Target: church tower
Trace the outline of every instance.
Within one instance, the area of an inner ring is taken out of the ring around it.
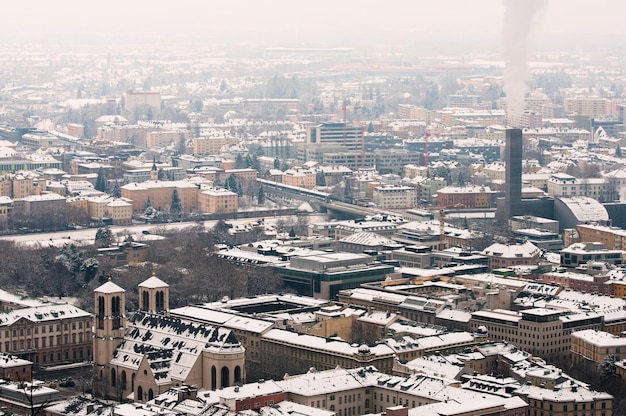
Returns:
[[[150,176],[151,181],[157,181],[158,179],[158,172],[156,164],[156,160],[157,159],[153,158],[153,164],[151,169]]]
[[[102,397],[106,396],[105,386],[110,385],[107,381],[108,372],[105,370],[112,357],[115,350],[123,340],[126,326],[125,303],[125,290],[110,280],[94,290],[95,298],[94,335],[93,343],[94,363],[94,393]]]
[[[150,313],[158,313],[167,314],[169,311],[169,285],[157,277],[156,277],[154,270],[152,276],[138,285],[139,293],[139,310]]]

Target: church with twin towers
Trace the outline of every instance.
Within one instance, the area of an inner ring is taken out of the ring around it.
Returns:
[[[93,389],[95,396],[120,401],[145,402],[173,387],[185,384],[204,389],[214,390],[242,383],[245,379],[245,350],[231,329],[169,316],[169,286],[154,274],[138,285],[139,310],[128,314],[125,308],[125,290],[110,280],[94,290],[95,311],[93,349],[94,354]]]

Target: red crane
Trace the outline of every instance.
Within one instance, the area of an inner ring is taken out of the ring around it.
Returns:
[[[427,130],[425,131],[424,140],[424,166],[428,167],[429,163],[429,151],[428,147],[429,141],[430,132]]]

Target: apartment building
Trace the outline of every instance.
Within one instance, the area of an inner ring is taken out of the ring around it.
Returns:
[[[330,144],[336,144],[352,151],[361,149],[362,145],[363,130],[360,126],[352,125],[342,122],[326,122],[315,126],[307,128],[306,144],[313,144],[321,145]]]
[[[373,189],[372,200],[378,207],[384,209],[407,208],[412,208],[416,206],[417,202],[417,192],[415,188],[407,186],[395,185],[388,185],[384,186],[378,186]]]
[[[420,153],[409,151],[405,149],[376,149],[374,153],[377,171],[382,174],[388,173],[401,174],[406,165],[418,165],[422,160],[422,154]]]
[[[289,169],[283,173],[282,178],[282,183],[287,185],[299,187],[309,189],[315,188],[316,184],[316,172],[312,170],[304,169]]]
[[[429,414],[435,414],[453,416],[485,414],[515,416],[526,416],[527,406],[519,397],[503,397],[490,393],[473,391],[461,388],[457,381],[439,377],[419,374],[406,377],[388,375],[371,366],[361,368],[347,369],[340,368],[324,371],[311,370],[304,374],[289,377],[276,383],[284,390],[286,399],[313,407],[330,410],[338,416],[353,416],[367,414],[408,415],[408,409],[419,408]]]
[[[185,142],[191,138],[191,131],[184,129],[175,129],[173,130],[161,130],[148,132],[147,137],[147,147],[152,149],[156,148],[165,147],[173,144],[178,146],[181,140]]]
[[[225,146],[235,145],[239,143],[240,139],[236,137],[227,135],[225,133],[218,136],[210,135],[212,136],[204,136],[193,138],[192,144],[193,148],[193,153],[197,155],[216,155],[220,153],[221,149]]]
[[[131,183],[121,186],[122,197],[132,201],[133,212],[143,211],[149,198],[152,207],[158,210],[163,210],[171,205],[173,191],[177,190],[183,209],[187,211],[196,211],[199,188],[196,184],[186,181],[157,181],[159,180],[136,183]]]
[[[160,110],[161,106],[161,92],[140,91],[128,90],[125,95],[125,109],[132,112],[136,109],[140,109],[144,107],[148,107],[154,110]]]
[[[234,192],[222,188],[208,187],[203,187],[198,194],[198,211],[204,213],[233,213],[238,211],[238,195]]]
[[[486,331],[488,339],[509,342],[534,355],[556,364],[568,361],[571,344],[571,332],[588,329],[602,330],[602,316],[594,312],[582,313],[566,313],[562,311],[536,308],[517,312],[505,310],[484,310],[473,312],[469,323],[470,331]]]
[[[602,243],[607,250],[626,250],[626,230],[616,227],[605,226],[592,224],[580,224],[576,226],[579,236],[579,242],[589,242],[587,243],[597,242]]]
[[[571,333],[571,350],[572,362],[580,369],[591,371],[597,371],[598,366],[609,356],[614,356],[617,361],[626,358],[626,339],[610,333],[596,330],[583,330]]]
[[[132,222],[133,207],[132,202],[123,198],[115,198],[108,195],[99,196],[87,199],[88,209],[88,214],[93,218],[103,219],[106,218],[110,219],[114,225],[130,225]]]
[[[578,267],[591,262],[597,262],[618,265],[624,262],[625,251],[617,249],[607,249],[601,242],[585,242],[583,243],[575,243],[565,248],[560,251],[560,265],[566,267]]]
[[[529,265],[534,266],[538,264],[541,254],[541,250],[531,242],[527,241],[519,244],[509,244],[495,243],[484,249],[480,254],[487,256],[489,260],[489,269],[494,269],[505,268],[523,265]]]
[[[547,189],[548,195],[555,197],[582,196],[593,198],[601,202],[609,200],[609,188],[607,179],[603,178],[591,178],[579,179],[568,174],[567,173],[553,173],[548,180],[547,185]]]
[[[42,305],[16,309],[0,314],[0,352],[11,354],[28,360],[42,366],[64,364],[90,360],[92,356],[91,335],[91,315],[87,312],[68,304],[42,304]]]
[[[439,189],[437,192],[437,199],[439,207],[460,207],[468,209],[477,208],[488,208],[492,206],[492,192],[489,187],[470,186],[464,187],[455,187],[450,186]]]
[[[564,99],[564,110],[569,114],[581,115],[595,117],[609,114],[610,104],[609,106],[610,101],[608,99],[599,97],[571,97]]]

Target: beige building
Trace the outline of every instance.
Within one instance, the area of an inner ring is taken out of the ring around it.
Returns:
[[[245,350],[229,328],[196,323],[183,319],[169,317],[169,286],[154,275],[138,285],[139,292],[140,310],[133,314],[132,320],[127,322],[125,312],[125,290],[110,281],[95,290],[96,317],[94,324],[96,331],[94,342],[94,393],[100,397],[115,399],[119,401],[128,400],[145,403],[174,386],[184,384],[195,385],[202,389],[213,390],[243,383],[245,379],[244,365]]]
[[[284,172],[282,179],[282,183],[287,185],[299,187],[309,189],[315,188],[316,184],[316,173],[311,170],[295,169],[291,169]]]
[[[175,130],[166,130],[152,131],[147,134],[147,148],[158,148],[168,146],[172,144],[178,145],[181,140],[185,141],[191,139],[191,132],[188,130],[179,129]]]
[[[489,269],[495,269],[525,265],[537,266],[541,255],[541,250],[531,242],[527,241],[520,244],[509,244],[495,243],[483,250],[480,254],[487,256],[489,260]]]
[[[563,173],[553,173],[548,180],[547,185],[547,193],[551,196],[555,197],[582,196],[586,196],[597,200],[601,202],[609,200],[609,191],[608,180],[604,178],[591,178],[579,179],[573,176]]]
[[[238,211],[238,195],[231,191],[222,188],[204,187],[199,191],[198,198],[198,211],[202,213],[233,213]]]
[[[603,226],[591,224],[578,224],[576,228],[578,232],[580,242],[598,242],[603,244],[606,249],[611,250],[626,250],[626,230],[616,227]]]
[[[125,109],[132,112],[136,109],[140,109],[144,107],[148,107],[154,110],[160,110],[161,106],[161,96],[160,92],[145,92],[147,91],[137,92],[129,89],[125,95]]]
[[[208,154],[210,155],[219,154],[224,146],[234,145],[238,144],[240,140],[239,138],[225,135],[215,137],[211,136],[206,136],[198,137],[193,139],[193,153],[198,155],[203,154]]]
[[[602,328],[602,316],[595,313],[582,313],[568,314],[561,311],[538,308],[516,312],[505,310],[484,310],[473,312],[469,323],[470,331],[482,331],[486,333],[488,339],[508,342],[529,353],[556,364],[569,362],[569,353],[571,346],[571,336],[573,332],[587,329],[598,330]]]
[[[515,416],[526,416],[528,406],[518,397],[501,397],[491,393],[471,391],[460,387],[460,383],[456,381],[422,374],[405,377],[385,374],[372,367],[350,369],[338,368],[326,371],[319,371],[312,369],[305,374],[294,376],[288,376],[283,380],[275,382],[285,391],[285,399],[334,412],[338,416],[354,416],[367,414],[408,415],[410,409],[426,407],[432,411],[425,414],[456,416],[500,415]]]
[[[595,330],[584,330],[571,333],[571,348],[572,362],[580,369],[596,371],[598,367],[604,360],[607,356],[614,356],[617,361],[626,358],[626,338],[619,337],[611,333]]]
[[[415,188],[407,186],[394,186],[388,185],[386,186],[379,186],[374,188],[372,196],[373,201],[378,207],[383,209],[400,208],[412,208],[416,206],[417,202],[417,192]]]
[[[605,98],[595,97],[576,97],[572,98],[564,98],[564,108],[566,113],[570,114],[590,116],[594,117],[608,114],[608,110],[610,109],[609,101]]]
[[[40,305],[16,309],[4,314],[0,326],[0,352],[9,354],[32,361],[39,366],[66,364],[84,361],[91,359],[91,315],[87,312],[68,304],[40,304]]]
[[[142,211],[149,199],[152,206],[159,211],[163,210],[171,205],[172,199],[173,191],[177,190],[182,206],[185,211],[196,211],[199,188],[196,184],[186,181],[157,181],[153,180],[139,183],[130,183],[121,187],[122,197],[132,201],[133,212]]]
[[[88,210],[88,214],[93,218],[103,219],[104,218],[111,218],[113,225],[130,225],[132,222],[133,207],[132,202],[123,198],[114,198],[108,195],[103,195],[103,196],[91,198],[87,200]]]
[[[10,197],[6,196],[0,196],[0,229],[7,229],[9,215],[13,209],[13,202]]]
[[[38,175],[31,172],[21,172],[14,174],[6,174],[0,178],[0,195],[8,196],[14,199],[26,198],[27,196],[40,194],[41,187],[39,185]],[[43,187],[45,190],[45,180],[43,180]]]

